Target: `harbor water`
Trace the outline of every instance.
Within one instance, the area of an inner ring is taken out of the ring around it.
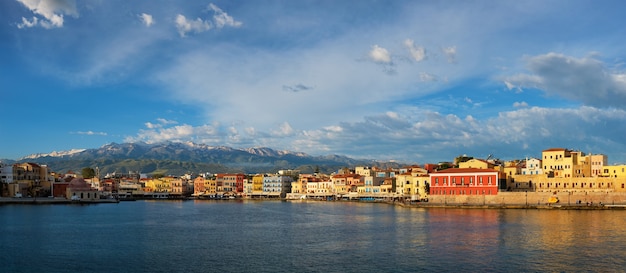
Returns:
[[[0,267],[2,272],[624,272],[626,268],[626,210],[560,210],[409,208],[385,204],[349,202],[213,201],[142,201],[84,205],[0,205]]]

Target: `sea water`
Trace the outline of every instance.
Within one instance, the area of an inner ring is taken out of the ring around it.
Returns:
[[[532,210],[409,208],[377,203],[340,202],[222,201],[139,201],[114,204],[72,205],[0,205],[0,272],[7,272],[624,272],[626,268],[626,210]]]

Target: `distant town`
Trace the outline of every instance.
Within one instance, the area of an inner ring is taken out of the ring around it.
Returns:
[[[293,170],[282,170],[275,173],[250,174],[238,173],[221,173],[187,174],[179,177],[133,173],[100,173],[97,167],[86,167],[81,170],[58,173],[44,165],[33,163],[0,164],[1,197],[8,198],[46,198],[52,200],[65,200],[81,202],[121,201],[143,199],[229,199],[338,200],[425,202],[443,204],[502,205],[507,204],[526,205],[533,204],[604,205],[626,205],[626,165],[608,165],[607,155],[592,154],[561,148],[550,148],[542,151],[541,158],[527,158],[522,160],[504,161],[489,157],[482,159],[459,155],[454,161],[385,169],[367,166],[346,167],[329,174],[317,172],[306,174]]]

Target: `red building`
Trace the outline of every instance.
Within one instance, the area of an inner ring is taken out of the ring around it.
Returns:
[[[430,195],[496,195],[498,192],[499,184],[499,172],[495,170],[491,169],[463,168],[450,168],[438,172],[430,173]]]

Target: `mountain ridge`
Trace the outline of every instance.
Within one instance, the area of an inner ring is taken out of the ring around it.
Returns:
[[[344,167],[353,167],[357,165],[389,167],[396,167],[401,165],[395,162],[381,162],[365,159],[353,159],[346,156],[336,155],[312,156],[305,153],[274,149],[266,147],[236,148],[225,146],[213,146],[189,142],[165,142],[151,144],[140,142],[138,143],[109,143],[97,148],[33,154],[23,157],[15,162],[31,162],[48,165],[53,171],[64,172],[71,170],[78,171],[85,167],[98,168],[101,173],[123,172],[160,173],[168,175],[181,175],[186,173],[219,172],[234,172],[253,173],[272,172],[282,169],[296,169],[304,173],[311,173],[317,169],[324,172],[331,172]]]

